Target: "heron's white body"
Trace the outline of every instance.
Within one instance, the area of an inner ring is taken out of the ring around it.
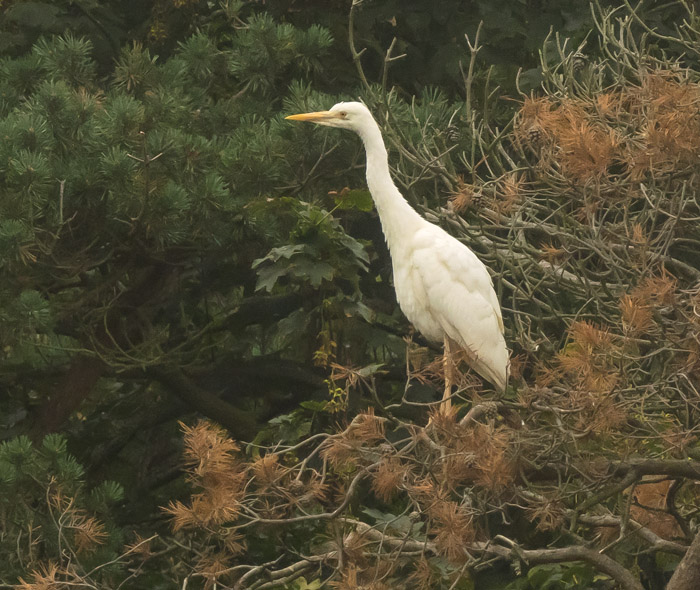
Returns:
[[[448,337],[465,350],[470,366],[500,390],[505,390],[508,373],[508,352],[504,338],[501,311],[491,278],[485,266],[469,248],[437,226],[422,218],[404,199],[390,177],[387,153],[380,130],[368,109],[360,103],[338,103],[329,112],[327,121],[315,121],[323,124],[351,129],[360,135],[365,147],[367,159],[366,173],[368,186],[376,206],[391,255],[395,290],[400,308],[409,320],[427,339],[438,342]]]

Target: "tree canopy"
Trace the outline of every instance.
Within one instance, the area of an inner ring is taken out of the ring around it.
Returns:
[[[200,2],[196,0],[15,2],[3,4],[0,26],[0,388],[0,586],[34,590],[81,588],[385,589],[389,587],[514,590],[692,590],[700,585],[699,501],[700,245],[697,166],[700,162],[700,28],[692,4],[522,2]],[[512,352],[510,388],[501,396],[466,369],[459,377],[451,413],[440,413],[442,353],[413,332],[395,303],[390,259],[365,181],[362,144],[347,133],[284,122],[286,114],[328,109],[335,101],[360,98],[382,126],[397,187],[420,213],[471,247],[492,271]]]

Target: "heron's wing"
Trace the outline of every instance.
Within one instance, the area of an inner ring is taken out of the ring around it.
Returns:
[[[501,390],[505,389],[508,369],[508,352],[503,335],[503,322],[499,303],[488,271],[475,254],[460,242],[435,227],[435,232],[431,227],[418,233],[413,258],[414,276],[419,277],[433,318],[440,323],[445,333],[465,349],[472,367]]]

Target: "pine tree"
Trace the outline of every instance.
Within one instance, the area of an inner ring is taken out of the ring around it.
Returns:
[[[7,583],[22,577],[29,579],[30,572],[48,571],[55,565],[53,575],[58,579],[77,579],[96,566],[116,559],[122,548],[123,541],[122,532],[116,525],[112,517],[112,507],[125,497],[121,485],[111,481],[105,481],[90,490],[86,485],[84,469],[68,451],[66,437],[52,433],[46,436],[40,444],[34,446],[26,436],[15,437],[0,444],[0,511],[3,517],[3,534],[0,540],[0,553],[3,557],[0,567],[0,579]],[[102,570],[96,579],[111,575],[114,567]]]
[[[650,570],[644,559],[674,567],[695,533],[697,461],[695,388],[698,373],[696,233],[697,89],[691,56],[698,44],[693,27],[680,28],[671,48],[685,47],[687,71],[636,37],[638,21],[631,17],[622,36],[608,13],[599,14],[601,49],[586,56],[556,38],[545,46],[538,69],[520,76],[523,90],[544,82],[541,96],[501,101],[479,64],[460,73],[458,61],[470,54],[437,52],[418,66],[407,30],[431,31],[441,7],[410,3],[396,20],[394,3],[366,3],[354,22],[359,61],[351,63],[343,30],[308,25],[318,13],[290,7],[156,0],[137,37],[104,61],[94,35],[28,36],[0,64],[0,386],[0,426],[6,441],[0,449],[0,505],[10,521],[0,537],[1,582],[33,590],[87,583],[100,588],[205,588],[235,581],[245,570],[252,585],[316,588],[329,576],[338,588],[471,586],[479,570],[497,562],[513,564],[513,587],[563,582],[573,589],[611,585],[602,572]],[[364,181],[361,143],[336,131],[284,123],[284,114],[321,109],[361,95],[381,122],[396,182],[414,207],[471,245],[496,273],[512,355],[513,390],[497,399],[467,375],[460,382],[455,414],[428,416],[442,377],[436,352],[402,338],[410,332],[393,299],[390,262]],[[190,424],[203,415],[220,424],[186,427],[187,486],[178,475],[180,436],[176,418]],[[163,9],[177,5],[194,18],[172,29]],[[415,42],[456,49],[444,32]],[[661,506],[674,526],[658,527],[647,513]],[[446,26],[462,35],[473,16],[459,15]],[[386,53],[396,32],[396,52],[408,51],[412,67]],[[642,506],[650,487],[662,483],[653,506]],[[499,40],[500,13],[486,26]],[[442,88],[417,87],[427,80],[447,80]],[[353,64],[367,70],[358,89]],[[172,531],[162,509],[176,517]],[[95,3],[79,3],[94,17]]]
[[[249,399],[262,390],[288,396],[288,386],[275,390],[289,374],[306,390],[326,390],[321,379],[296,361],[312,358],[308,347],[281,362],[276,354],[294,342],[315,341],[316,322],[308,319],[278,331],[276,322],[306,305],[319,322],[328,309],[322,298],[338,295],[359,318],[357,272],[366,267],[366,252],[322,206],[280,196],[280,185],[301,158],[317,157],[313,150],[288,158],[295,146],[288,127],[281,123],[281,101],[273,89],[318,69],[318,59],[332,39],[318,26],[304,32],[259,16],[240,35],[216,40],[201,32],[182,42],[172,58],[160,59],[137,42],[122,51],[108,80],[98,75],[90,41],[70,35],[40,39],[26,55],[0,63],[1,129],[0,166],[0,308],[3,387],[12,393],[0,401],[5,428],[28,433],[44,445],[36,448],[26,436],[4,443],[3,497],[15,528],[3,540],[24,545],[0,577],[11,582],[21,577],[28,587],[52,580],[75,581],[93,565],[114,561],[114,567],[99,567],[100,575],[122,577],[127,535],[112,525],[105,506],[121,499],[120,487],[105,481],[88,494],[81,466],[66,452],[66,440],[46,433],[67,427],[79,440],[83,460],[96,461],[87,451],[92,440],[97,456],[114,458],[110,449],[126,447],[144,417],[168,415],[170,405],[182,412],[200,410],[247,436],[254,436],[257,416],[251,412]],[[236,391],[223,401],[211,379],[242,379],[235,373],[264,375],[251,391]],[[48,525],[56,513],[71,523],[72,570],[63,561],[61,533]],[[294,269],[269,269],[271,247],[292,240]],[[118,445],[104,445],[102,425],[109,423]],[[341,276],[354,285],[345,296],[334,281]],[[138,472],[127,470],[126,482],[139,487]],[[46,547],[30,559],[32,542]],[[271,54],[285,57],[268,68]],[[32,465],[31,472],[13,467],[14,463]],[[267,280],[252,268],[256,259]],[[144,460],[138,448],[127,451]],[[268,384],[271,369],[280,373]],[[0,554],[14,551],[6,544]]]

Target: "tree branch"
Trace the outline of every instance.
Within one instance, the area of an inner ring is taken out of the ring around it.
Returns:
[[[235,312],[225,318],[217,329],[224,329],[231,330],[240,329],[255,324],[270,324],[289,315],[293,311],[299,308],[304,302],[305,298],[298,293],[281,295],[267,296],[259,296],[247,298],[242,301]]]
[[[669,475],[667,476],[695,479],[700,479],[700,462],[696,461],[682,460],[646,459],[633,459],[631,460],[611,463],[611,471],[614,476],[623,477],[633,472],[637,477],[648,475]]]
[[[52,394],[49,400],[39,407],[37,416],[32,435],[37,440],[49,433],[58,431],[61,426],[90,394],[106,369],[106,365],[98,358],[79,355],[72,360],[68,369],[61,378],[56,386],[52,388]]]
[[[613,559],[592,549],[582,546],[574,546],[551,549],[524,549],[518,548],[515,554],[513,548],[491,543],[475,543],[465,547],[470,552],[509,559],[516,555],[522,559],[529,565],[548,563],[558,563],[576,561],[585,561],[615,580],[623,590],[643,590],[641,583],[634,578],[630,571]],[[383,546],[393,549],[399,547],[410,550],[426,551],[433,554],[439,554],[433,542],[422,542],[392,537],[359,521],[346,521],[350,524],[354,525],[361,534],[377,542],[381,542]],[[674,590],[691,590],[680,587]]]
[[[653,550],[664,551],[682,556],[688,551],[688,547],[676,542],[667,540],[659,536],[650,529],[633,520],[629,520],[627,523],[628,528],[649,544]],[[621,527],[621,518],[611,515],[590,515],[586,514],[579,517],[578,522],[585,525],[596,527]]]
[[[356,49],[354,40],[355,12],[357,8],[362,2],[362,0],[352,0],[351,6],[348,18],[348,39],[351,55],[359,76],[365,88],[369,89],[370,87],[362,67],[360,58],[367,48],[364,48],[358,52]]]
[[[676,569],[665,590],[697,590],[700,586],[700,534],[697,534],[684,557]]]
[[[576,561],[585,561],[615,580],[623,590],[644,590],[640,582],[624,567],[613,559],[592,549],[582,546],[571,546],[562,548],[548,549],[536,549],[530,550],[518,549],[517,553],[528,565],[547,563],[558,563]],[[482,543],[469,548],[472,550],[479,550],[485,554],[508,558],[513,557],[513,549],[499,545]]]
[[[187,377],[180,369],[161,367],[150,367],[145,370],[146,375],[158,381],[194,409],[228,429],[236,438],[246,440],[253,438],[259,429],[256,418],[252,413],[244,411],[222,400],[208,391],[201,388]]]

